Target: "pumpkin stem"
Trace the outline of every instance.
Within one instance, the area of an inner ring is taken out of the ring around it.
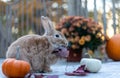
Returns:
[[[89,58],[94,58],[88,53],[86,53],[84,54],[89,56]]]
[[[16,59],[19,60],[20,55],[19,48],[20,50],[20,46],[17,46],[16,49],[17,50],[16,55]]]

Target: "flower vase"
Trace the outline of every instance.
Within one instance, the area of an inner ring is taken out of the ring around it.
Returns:
[[[70,48],[69,51],[69,55],[67,59],[67,62],[80,62],[80,61],[82,57],[82,49],[77,49],[79,50],[74,49],[76,50]]]

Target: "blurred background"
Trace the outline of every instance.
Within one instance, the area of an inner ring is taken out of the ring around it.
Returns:
[[[103,30],[104,34],[106,34],[110,37],[111,37],[115,34],[119,33],[120,31],[120,0],[0,0],[0,58],[5,57],[6,51],[9,45],[15,40],[19,37],[23,35],[30,34],[38,34],[42,35],[44,32],[44,31],[41,25],[40,17],[43,16],[48,16],[53,22],[54,26],[64,17],[71,15],[74,16],[83,16],[86,18],[91,18],[93,19],[101,25],[103,26]]]

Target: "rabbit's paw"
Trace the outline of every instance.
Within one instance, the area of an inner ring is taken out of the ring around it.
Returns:
[[[43,71],[46,73],[47,72],[51,72],[53,71],[49,68],[51,67],[45,67]]]

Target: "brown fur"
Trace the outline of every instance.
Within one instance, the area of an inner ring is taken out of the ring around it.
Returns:
[[[19,53],[20,51],[19,56],[20,56],[19,58],[20,60],[24,60],[30,63],[31,67],[31,72],[41,72],[39,71],[49,72],[51,71],[50,66],[52,64],[56,63],[56,61],[57,61],[59,57],[56,55],[52,53],[55,49],[61,47],[59,46],[64,46],[66,47],[68,42],[67,41],[63,35],[59,32],[55,30],[53,31],[52,29],[52,32],[50,26],[49,28],[47,24],[45,25],[44,24],[47,21],[49,23],[48,21],[50,21],[47,17],[43,17],[45,18],[41,20],[43,20],[43,26],[46,26],[47,27],[44,27],[46,31],[45,35],[42,36],[33,34],[34,35],[27,35],[20,38],[19,38],[15,41],[8,47],[8,52],[7,50],[6,57],[9,58],[14,58],[16,57],[17,49],[16,51],[17,46],[20,46]],[[55,34],[58,34],[62,37],[60,38],[55,38],[54,36]],[[53,26],[50,23],[51,27]]]

